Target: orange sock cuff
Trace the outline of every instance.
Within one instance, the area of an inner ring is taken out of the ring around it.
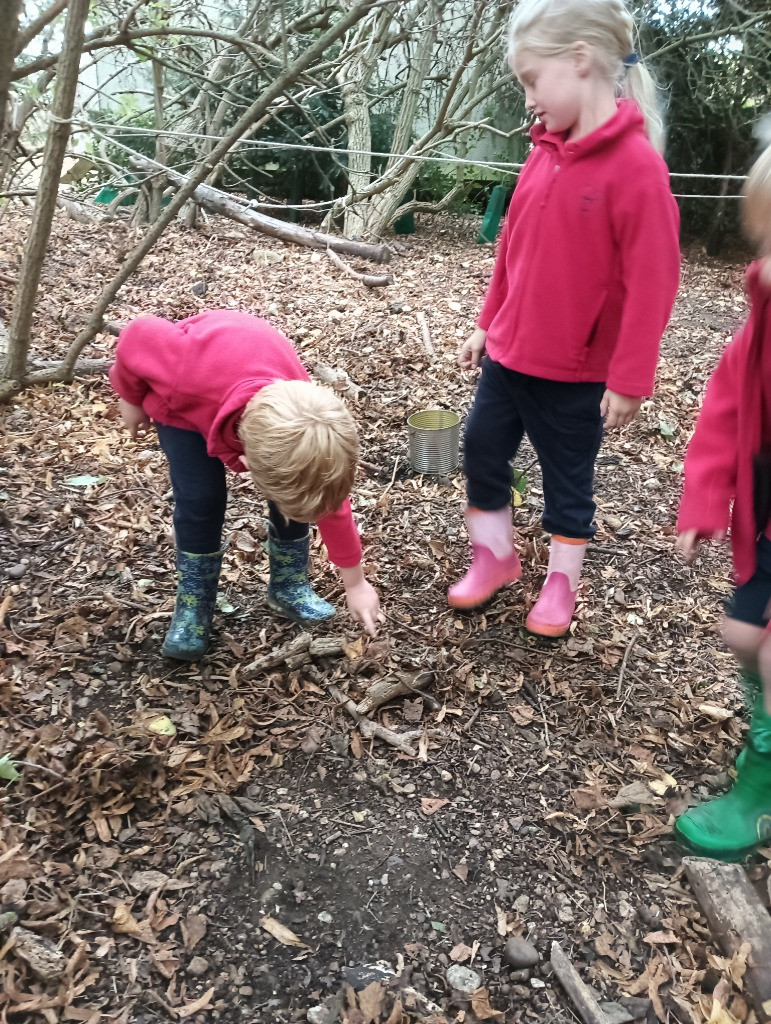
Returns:
[[[561,543],[569,545],[588,545],[588,539],[584,538],[571,538],[555,534],[552,535],[552,539]]]

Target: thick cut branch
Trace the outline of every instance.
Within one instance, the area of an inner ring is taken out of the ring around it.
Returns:
[[[377,262],[384,262],[390,260],[390,252],[387,246],[354,241],[334,236],[275,219],[245,207],[219,190],[209,185],[200,184],[192,193],[191,198],[197,203],[214,212],[228,217],[270,236],[284,241],[317,249],[332,250],[362,257]],[[136,156],[132,162],[136,167],[163,173],[172,183],[184,188],[189,182],[188,178],[147,158]],[[390,284],[390,279],[377,278],[376,284]]]

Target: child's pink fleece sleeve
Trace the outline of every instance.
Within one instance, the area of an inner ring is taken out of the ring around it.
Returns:
[[[163,395],[168,392],[178,368],[179,354],[173,343],[179,335],[179,330],[174,324],[154,316],[144,316],[133,321],[122,330],[117,345],[115,361],[109,372],[111,386],[121,398],[133,405],[141,406],[149,392]]]
[[[362,554],[361,542],[351,509],[350,499],[346,499],[342,506],[335,512],[318,520],[318,527],[329,554],[330,560],[340,568],[350,568],[360,565]]]
[[[684,465],[684,491],[679,509],[677,527],[680,533],[694,528],[702,536],[711,536],[728,530],[731,505],[736,490],[738,413],[736,375],[737,342],[741,341],[741,333],[725,349],[718,366],[708,384],[694,433],[687,450]]]

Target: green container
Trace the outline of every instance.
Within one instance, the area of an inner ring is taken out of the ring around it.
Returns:
[[[482,224],[476,239],[479,244],[494,242],[505,210],[508,188],[503,185],[496,185],[493,189],[483,216]]]
[[[121,190],[114,187],[104,186],[95,198],[94,202],[107,205],[113,202],[118,196]],[[118,205],[123,206],[130,206],[136,204],[136,193],[123,197]]]
[[[394,224],[394,230],[396,234],[400,235],[415,234],[415,220],[413,211],[409,211],[401,216]]]

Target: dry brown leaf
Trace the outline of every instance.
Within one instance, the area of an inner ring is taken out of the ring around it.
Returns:
[[[357,728],[351,733],[350,740],[350,746],[352,755],[358,760],[363,756],[363,744],[361,734]]]
[[[606,806],[607,801],[598,782],[591,785],[592,786],[582,787],[572,791],[570,795],[576,807],[580,810],[595,810]]]
[[[189,914],[181,924],[181,930],[185,947],[188,951],[193,950],[199,941],[205,936],[207,928],[208,922],[205,916],[198,914]]]
[[[455,874],[465,885],[467,882],[469,869],[467,863],[461,862],[451,869],[453,874]]]
[[[493,1009],[490,1005],[487,990],[483,987],[474,992],[471,999],[471,1005],[474,1015],[480,1020],[484,1020],[504,1017],[503,1012]]]
[[[380,982],[372,982],[358,994],[359,1007],[364,1017],[364,1024],[376,1024],[381,1015],[385,998],[385,990],[383,986]]]
[[[449,955],[450,959],[457,963],[462,963],[471,958],[472,954],[472,949],[467,944],[460,942],[450,951]]]
[[[660,931],[652,932],[646,935],[643,940],[648,943],[654,945],[680,944],[680,939],[671,931]]]
[[[450,803],[449,799],[445,798],[433,798],[421,797],[421,808],[424,814],[428,816],[434,814]]]
[[[293,932],[288,928],[275,919],[269,916],[265,916],[260,921],[260,926],[280,942],[285,945],[298,947],[307,948],[306,944]]]
[[[403,1024],[404,1019],[402,1002],[400,998],[397,998],[389,1016],[383,1024]]]
[[[199,1011],[207,1008],[210,1004],[216,988],[212,986],[200,997],[192,1002],[183,1007],[176,1009],[176,1013],[183,1018],[189,1017]]]

